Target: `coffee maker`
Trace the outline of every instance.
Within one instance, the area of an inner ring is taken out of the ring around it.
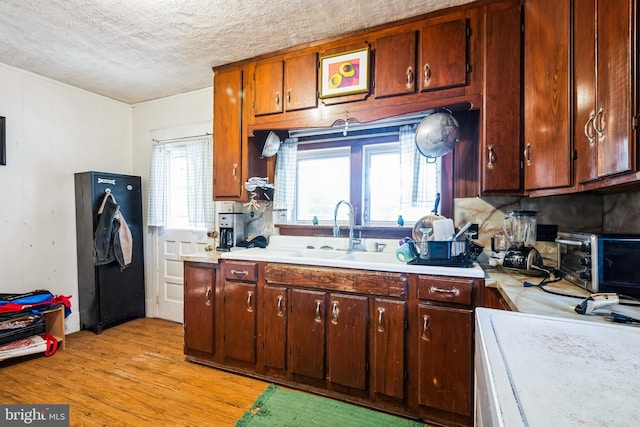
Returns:
[[[537,212],[525,210],[513,211],[509,213],[509,217],[503,221],[503,230],[509,241],[510,245],[506,252],[502,263],[503,267],[537,271],[543,266],[541,254],[533,247],[536,241],[537,230],[536,226],[537,222],[536,218]],[[507,221],[510,226],[510,233],[507,229]]]
[[[244,228],[243,213],[219,213],[219,231],[220,245],[216,249],[219,251],[230,251],[232,247],[237,247],[239,243],[245,239],[244,232]]]

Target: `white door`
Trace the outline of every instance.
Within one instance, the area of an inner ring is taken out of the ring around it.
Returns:
[[[183,285],[184,275],[183,262],[180,256],[204,252],[204,248],[208,242],[205,230],[183,230],[158,228],[155,241],[157,242],[155,246],[157,263],[156,270],[156,289],[157,317],[168,320],[183,323],[183,308],[184,292]]]

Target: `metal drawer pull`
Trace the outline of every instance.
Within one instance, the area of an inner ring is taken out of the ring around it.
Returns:
[[[249,272],[246,270],[238,270],[232,269],[231,272],[231,274],[238,276],[244,276],[248,275]]]
[[[332,320],[331,320],[333,324],[337,324],[338,323],[339,313],[339,307],[337,302],[333,302],[332,305]]]
[[[291,92],[290,88],[287,92],[287,104],[290,105],[291,103]]]
[[[604,132],[603,127],[603,121],[602,123],[604,111],[602,107],[601,107],[596,114],[594,119],[593,122],[593,126],[597,133],[599,137],[602,137]]]
[[[410,66],[407,70],[407,88],[411,88],[413,84],[414,79],[414,75],[413,71],[411,67]]]
[[[316,322],[322,322],[321,315],[321,307],[322,301],[318,300],[316,300],[315,319]]]
[[[430,339],[429,328],[429,316],[425,315],[423,315],[423,325],[422,330],[421,337],[428,340]]]
[[[434,286],[433,285],[430,289],[431,293],[436,293],[449,294],[454,296],[459,294],[459,290],[456,288],[450,289],[446,289],[438,288]]]
[[[532,144],[528,143],[524,151],[524,156],[526,160],[527,164],[531,164],[531,145]]]
[[[211,294],[212,290],[211,288],[207,288],[205,295],[205,300],[206,298],[205,304],[208,306],[212,305],[211,304]]]
[[[590,145],[594,143],[595,139],[595,136],[591,130],[595,130],[594,125],[594,117],[595,117],[593,113],[591,113],[588,120],[586,122],[584,128],[584,133],[587,138],[589,141]]]
[[[253,311],[253,307],[252,302],[253,292],[249,291],[247,294],[247,311],[251,312]]]
[[[426,64],[424,66],[424,85],[428,85],[431,75],[431,71],[429,66],[430,65]]]
[[[283,302],[284,298],[282,295],[278,295],[277,300],[277,315],[282,317],[283,315],[284,317],[283,306]]]
[[[488,161],[487,166],[489,167],[493,167],[497,159],[496,154],[494,150],[494,146],[493,145],[489,145],[487,148],[488,152]]]
[[[280,105],[280,95],[279,91],[277,92],[276,93],[276,98],[275,96],[276,106],[278,106]]]
[[[383,315],[385,311],[384,308],[378,308],[378,321],[377,330],[380,332],[384,332],[385,329],[384,324],[384,320]]]

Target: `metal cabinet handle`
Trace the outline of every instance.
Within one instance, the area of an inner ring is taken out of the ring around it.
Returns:
[[[337,302],[333,302],[332,305],[332,318],[331,322],[334,324],[336,324],[338,323],[339,313],[339,306]]]
[[[276,91],[275,103],[276,101],[276,106],[279,106],[280,104],[280,95],[279,90],[277,93]]]
[[[528,143],[524,151],[524,156],[527,162],[527,164],[531,164],[531,145],[532,144]]]
[[[434,286],[432,286],[429,290],[433,293],[439,293],[454,296],[459,294],[459,290],[456,288],[450,289],[446,289],[438,288]]]
[[[429,323],[430,319],[428,315],[423,315],[423,324],[422,328],[421,337],[423,339],[429,340],[431,337],[430,338],[429,327]]]
[[[290,88],[287,92],[287,104],[290,105],[291,103],[291,92]]]
[[[237,173],[236,173],[238,166],[238,164],[233,164],[232,175],[235,179],[237,177]]]
[[[277,315],[281,317],[284,316],[283,303],[284,298],[282,295],[278,295],[277,298]]]
[[[248,293],[247,291],[247,311],[252,312],[253,310],[253,303],[252,305],[253,299],[253,292],[249,291]]]
[[[493,167],[497,159],[494,147],[493,145],[489,145],[487,148],[488,152],[488,159],[487,166],[489,167]]]
[[[212,290],[211,288],[207,288],[205,295],[205,305],[210,306],[211,304],[211,296]]]
[[[596,114],[593,122],[593,126],[597,133],[600,138],[602,137],[604,133],[603,124],[603,117],[604,111],[602,107],[601,107]]]
[[[414,74],[411,66],[407,70],[407,88],[411,88],[413,86],[414,78]]]
[[[248,271],[246,270],[237,270],[233,269],[230,271],[232,275],[243,277],[247,275],[248,273]]]
[[[428,85],[429,81],[431,77],[431,72],[430,68],[428,64],[425,64],[424,67],[424,85]]]
[[[316,322],[322,322],[321,315],[321,309],[322,301],[318,300],[316,300],[315,319]]]
[[[380,332],[384,332],[385,329],[384,324],[384,318],[383,316],[385,311],[384,308],[378,308],[378,319],[377,330]]]
[[[595,136],[593,132],[594,130],[595,132],[594,124],[594,120],[595,114],[591,113],[588,120],[586,122],[584,128],[584,134],[587,138],[588,139],[590,144],[593,144],[595,141]]]

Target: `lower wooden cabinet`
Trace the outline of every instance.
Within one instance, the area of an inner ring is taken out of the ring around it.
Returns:
[[[479,279],[416,275],[271,263],[222,260],[218,270],[185,263],[185,353],[193,360],[244,374],[399,414],[445,425],[465,426],[472,424],[473,356],[473,310],[478,295],[484,291],[484,282]]]
[[[216,264],[184,262],[184,354],[198,354],[195,352],[201,352],[213,355],[215,348],[214,331],[215,327],[214,308],[216,268]]]

